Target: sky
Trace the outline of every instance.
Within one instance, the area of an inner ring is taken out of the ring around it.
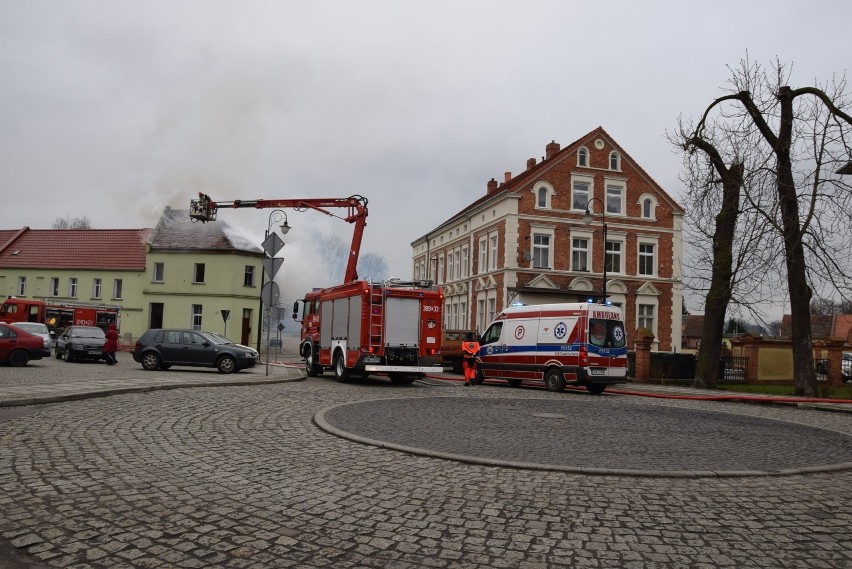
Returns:
[[[540,158],[551,139],[564,146],[601,125],[675,199],[681,200],[680,158],[664,137],[681,116],[696,117],[721,93],[734,68],[745,56],[768,67],[776,59],[793,66],[791,86],[811,85],[845,73],[850,62],[852,5],[848,0],[802,2],[780,0],[599,2],[567,0],[292,1],[150,0],[0,0],[0,229],[49,228],[57,218],[87,217],[94,228],[153,228],[166,206],[184,209],[200,190],[216,200],[367,196],[370,210],[361,252],[383,256],[393,277],[411,278],[411,243],[483,195],[488,180],[524,170],[528,157]],[[282,299],[328,283],[317,272],[317,242],[334,234],[348,244],[352,226],[328,216],[290,210],[281,272]],[[220,210],[219,219],[259,245],[269,225],[269,210]]]

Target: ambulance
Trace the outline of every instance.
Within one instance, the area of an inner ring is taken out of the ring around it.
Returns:
[[[611,305],[587,303],[563,303],[509,307],[496,316],[481,338],[477,361],[477,383],[487,379],[505,380],[512,386],[543,383],[548,390],[558,392],[568,385],[585,387],[592,394],[601,394],[607,386],[625,382],[627,369],[627,342],[621,309]]]

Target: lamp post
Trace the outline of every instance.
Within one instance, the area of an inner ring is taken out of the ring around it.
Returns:
[[[603,256],[603,279],[601,303],[606,304],[607,292],[606,284],[607,280],[606,261],[607,227],[605,216],[605,211],[606,207],[604,203],[601,199],[592,197],[588,200],[585,212],[583,216],[583,222],[587,225],[591,224],[594,215],[590,211],[590,204],[594,201],[600,202],[601,207],[601,211],[603,235],[603,244],[602,248]]]
[[[269,215],[267,228],[265,232],[264,242],[266,242],[272,232],[272,224],[283,221],[279,228],[283,236],[291,230],[287,220],[286,212],[280,209],[274,209]],[[259,298],[258,336],[257,341],[257,350],[260,355],[261,352],[261,341],[263,325],[263,290],[265,282],[265,271],[262,271],[261,278],[261,284]]]

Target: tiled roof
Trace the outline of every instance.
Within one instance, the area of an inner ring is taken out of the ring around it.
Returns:
[[[157,226],[150,235],[149,243],[152,249],[220,251],[235,251],[262,254],[259,238],[257,243],[253,243],[245,236],[240,235],[225,223],[220,221],[206,223],[194,222],[190,219],[189,210],[180,210],[166,207]]]
[[[33,230],[25,227],[20,230],[0,230],[0,268],[45,268],[115,270],[144,270],[146,257],[146,241],[149,229],[87,229],[65,230]]]
[[[685,317],[683,326],[682,337],[701,338],[703,334],[704,319],[705,315],[694,315],[690,314]]]

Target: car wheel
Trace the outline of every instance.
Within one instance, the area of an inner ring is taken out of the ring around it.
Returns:
[[[345,359],[342,352],[338,351],[335,356],[334,361],[334,369],[335,375],[338,381],[343,382],[347,382],[350,378],[350,370],[346,368],[345,363]]]
[[[236,369],[236,361],[232,356],[228,355],[224,355],[219,359],[217,363],[217,367],[220,373],[224,374],[228,374],[233,373]]]
[[[602,384],[590,384],[586,386],[588,392],[594,395],[600,395],[605,391],[606,385]]]
[[[62,359],[63,356],[58,347],[55,350],[55,358],[58,359]]]
[[[66,362],[72,362],[74,358],[73,357],[71,350],[66,347],[66,349],[63,354],[64,360]]]
[[[29,353],[24,350],[15,350],[9,354],[8,362],[10,366],[15,367],[22,367],[27,365],[30,359]]]
[[[160,358],[156,353],[152,352],[147,352],[142,355],[141,362],[143,369],[149,371],[153,371],[160,367]]]
[[[305,365],[306,375],[309,377],[317,377],[322,371],[322,367],[317,364],[317,347],[312,344],[306,348]]]
[[[563,374],[557,369],[549,369],[545,375],[544,380],[547,390],[555,392],[560,392],[564,390],[566,383]]]

